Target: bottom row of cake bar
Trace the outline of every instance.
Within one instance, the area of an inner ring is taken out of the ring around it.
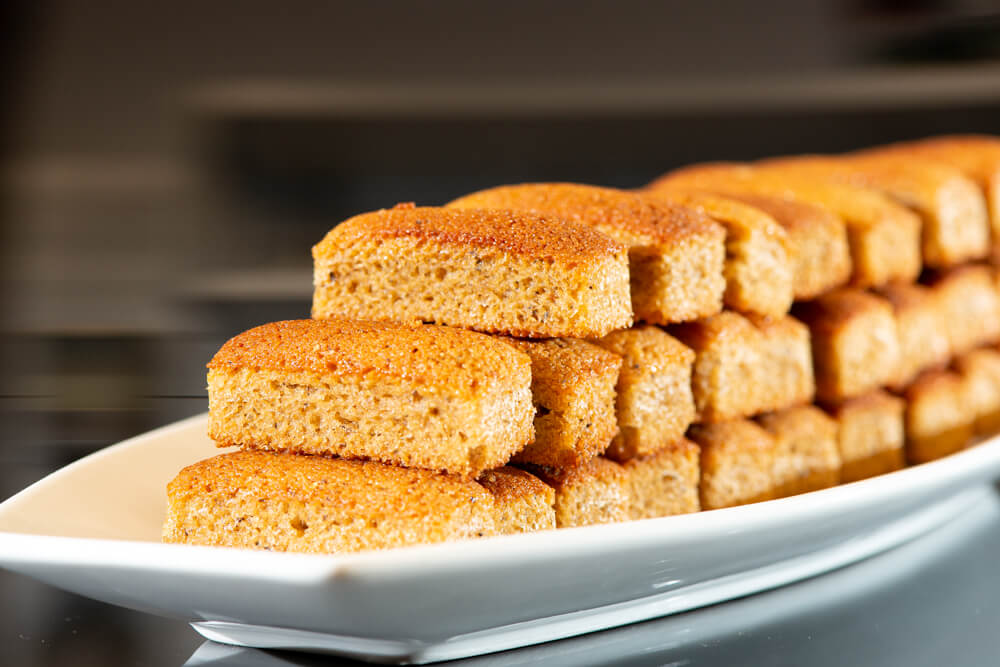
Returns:
[[[826,411],[808,404],[748,420],[742,419],[691,427],[687,437],[655,453],[618,463],[602,456],[574,468],[556,468],[527,464],[509,465],[484,472],[474,480],[451,474],[366,461],[248,450],[224,454],[185,468],[171,483],[164,537],[167,542],[258,548],[283,551],[338,553],[657,517],[715,509],[788,496],[867,478],[951,454],[1000,426],[1000,351],[985,347],[962,356],[951,370],[930,371],[909,387],[903,399],[879,390]]]

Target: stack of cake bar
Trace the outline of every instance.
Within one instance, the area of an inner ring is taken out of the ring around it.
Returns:
[[[165,541],[334,553],[655,517],[728,507],[816,490],[943,457],[1000,428],[1000,296],[993,262],[1000,260],[1000,139],[951,136],[842,155],[783,158],[751,164],[716,163],[682,168],[635,192],[577,184],[525,184],[487,189],[435,208],[405,205],[356,216],[335,227],[315,248],[313,319],[266,324],[230,339],[209,364],[209,435],[221,446],[240,449],[190,466],[169,485]]]

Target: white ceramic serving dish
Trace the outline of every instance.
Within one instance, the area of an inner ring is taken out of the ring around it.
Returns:
[[[387,662],[428,662],[496,651],[585,633],[728,600],[838,568],[909,541],[972,509],[990,493],[985,484],[1000,475],[1000,439],[994,439],[942,460],[868,480],[805,495],[736,508],[653,520],[342,556],[302,555],[160,544],[158,540],[165,502],[165,485],[183,466],[219,452],[205,435],[204,414],[112,446],[61,469],[0,505],[0,566],[95,599],[153,613],[188,619],[207,638],[238,645],[322,651]]]

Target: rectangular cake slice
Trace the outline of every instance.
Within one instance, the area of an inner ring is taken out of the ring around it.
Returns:
[[[629,489],[624,471],[620,465],[602,457],[597,457],[581,465],[570,468],[556,468],[526,464],[526,468],[555,490],[555,505],[556,527],[567,528],[624,521],[629,519]]]
[[[790,317],[771,319],[745,317],[735,312],[725,311],[718,315],[696,322],[677,326],[671,329],[679,339],[695,351],[696,357],[692,378],[692,388],[699,419],[706,422],[724,421],[781,409],[797,404],[811,402],[814,392],[813,368],[808,329],[800,322]]]
[[[945,367],[952,355],[947,331],[949,327],[945,310],[934,291],[925,286],[917,284],[893,283],[880,289],[879,294],[890,302],[894,311],[900,349],[900,360],[897,376],[890,385],[895,389],[902,389],[913,381],[923,370]]]
[[[700,447],[688,440],[683,438],[653,453],[631,459],[622,464],[630,492],[629,516],[634,520],[660,517],[699,511]]]
[[[1000,352],[995,348],[982,348],[966,353],[955,360],[956,369],[961,375],[966,387],[967,408],[975,414],[975,425],[977,434],[988,436],[1000,433]]]
[[[525,340],[504,339],[531,358],[532,392],[536,412],[534,421],[535,439],[514,457],[514,461],[559,467],[573,467],[591,459],[605,451],[618,432],[615,404],[616,390],[622,358],[598,346],[578,339]]]
[[[985,200],[979,188],[957,168],[913,156],[900,156],[883,153],[861,151],[857,153],[838,156],[800,156],[772,159],[759,164],[763,168],[776,168],[782,171],[792,170],[797,174],[809,174],[854,186],[878,190],[919,214],[922,221],[922,251],[924,265],[934,267],[946,267],[985,257],[989,253],[990,233]]]
[[[657,324],[689,321],[721,311],[724,288],[725,230],[707,217],[688,208],[649,200],[635,193],[615,189],[568,183],[529,183],[496,187],[467,195],[448,204],[449,208],[471,209],[505,209],[561,218],[592,227],[628,247],[632,305],[637,320]]]
[[[470,331],[436,326],[362,322],[337,319],[275,322],[252,329],[229,340],[209,363],[209,436],[224,446],[369,459],[397,465],[441,470],[475,478],[483,470],[500,467],[533,439],[530,357],[503,341]]]
[[[251,548],[282,551],[336,554],[495,535],[493,497],[480,485],[453,475],[367,462],[322,457],[243,451],[220,455],[184,468],[167,487],[167,513],[162,540],[182,544]]]
[[[881,390],[873,392],[847,401],[829,409],[838,424],[838,444],[842,464],[841,473],[841,483],[848,483],[898,470],[905,466],[904,442],[904,401]]]
[[[920,376],[905,392],[906,405],[906,448],[907,458],[910,463],[922,463],[937,459],[958,451],[967,446],[974,434],[975,414],[966,398],[966,386],[961,376],[950,371],[928,371]]]
[[[702,509],[709,510],[752,503],[776,498],[778,490],[774,476],[774,469],[777,444],[774,438],[757,424],[749,420],[738,419],[730,421],[693,426],[688,436],[701,447],[701,465],[700,498]]]
[[[860,290],[844,288],[826,294],[813,301],[797,304],[793,314],[809,326],[815,374],[817,399],[825,402],[837,403],[873,390],[892,382],[899,374],[900,348],[894,313],[889,301]]]
[[[842,219],[846,227],[853,269],[852,284],[859,287],[878,286],[895,280],[914,281],[921,271],[921,221],[917,215],[879,192],[788,170],[769,170],[738,163],[715,163],[695,165],[668,173],[647,187],[649,191],[660,192],[686,188],[697,188],[730,193],[767,195],[805,202],[823,207]]]
[[[626,247],[593,229],[564,219],[500,210],[460,210],[404,205],[356,216],[336,226],[314,248],[314,318],[344,317],[405,322],[416,320],[522,337],[594,337],[631,325],[632,320]]]
[[[509,466],[497,469],[486,471],[476,480],[494,497],[494,521],[497,534],[511,534],[555,529],[555,491],[536,477],[525,471]]]
[[[968,265],[950,271],[935,279],[932,286],[946,319],[947,331],[952,355],[957,356],[978,346],[996,343],[1000,338],[1000,297],[992,268],[979,265]]]
[[[838,444],[838,423],[819,409],[811,405],[797,407],[759,417],[758,422],[776,441],[774,474],[778,497],[784,497],[835,486],[840,482],[841,459]]]
[[[676,339],[657,327],[648,325],[613,333],[594,342],[622,358],[615,399],[619,431],[607,449],[607,456],[618,461],[654,452],[680,439],[694,419],[695,409],[691,388],[691,376],[695,353]]]
[[[724,303],[728,308],[742,312],[777,317],[787,313],[793,301],[793,270],[788,233],[771,216],[759,209],[726,197],[698,191],[670,191],[649,195],[661,197],[667,201],[692,208],[716,221],[726,228],[726,260],[724,273],[726,284]]]
[[[763,195],[721,193],[758,209],[769,215],[783,227],[788,235],[789,251],[793,277],[792,285],[794,298],[798,300],[807,300],[844,285],[850,280],[852,269],[846,226],[842,220],[827,209],[808,202]]]

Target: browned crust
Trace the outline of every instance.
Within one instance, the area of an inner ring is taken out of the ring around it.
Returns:
[[[555,491],[541,480],[526,471],[510,466],[506,466],[498,469],[485,471],[480,476],[477,481],[489,491],[497,501],[504,502],[537,495],[543,496],[548,504],[552,505],[555,501]]]
[[[471,209],[506,209],[565,219],[597,229],[631,246],[650,243],[667,244],[693,236],[724,237],[724,231],[704,215],[685,207],[667,205],[650,201],[637,194],[617,189],[570,183],[527,183],[492,188],[467,195],[447,204],[448,208]]]
[[[597,257],[615,256],[624,252],[624,247],[592,228],[555,217],[503,210],[463,210],[403,205],[355,216],[334,227],[313,249],[313,257],[317,260],[334,255],[336,250],[367,239],[389,239],[407,237],[462,247],[493,248],[514,254],[539,259],[584,262]]]
[[[841,288],[828,293],[813,301],[797,304],[793,314],[808,325],[814,335],[830,335],[843,327],[846,322],[873,311],[889,309],[889,305],[877,296],[852,288]]]
[[[247,450],[223,454],[185,467],[167,486],[167,495],[176,501],[189,496],[214,493],[216,489],[252,490],[264,497],[291,497],[303,501],[321,501],[353,516],[444,516],[471,503],[491,503],[492,499],[483,487],[459,476],[419,469],[398,467],[375,462],[252,451]]]
[[[442,388],[464,395],[474,395],[484,382],[504,381],[530,372],[530,358],[511,346],[485,335],[465,330],[432,325],[358,321],[341,319],[324,320],[297,320],[274,322],[251,329],[228,340],[209,363],[207,368],[233,370],[240,368],[313,372],[335,376],[364,376],[404,378],[417,385]]]

